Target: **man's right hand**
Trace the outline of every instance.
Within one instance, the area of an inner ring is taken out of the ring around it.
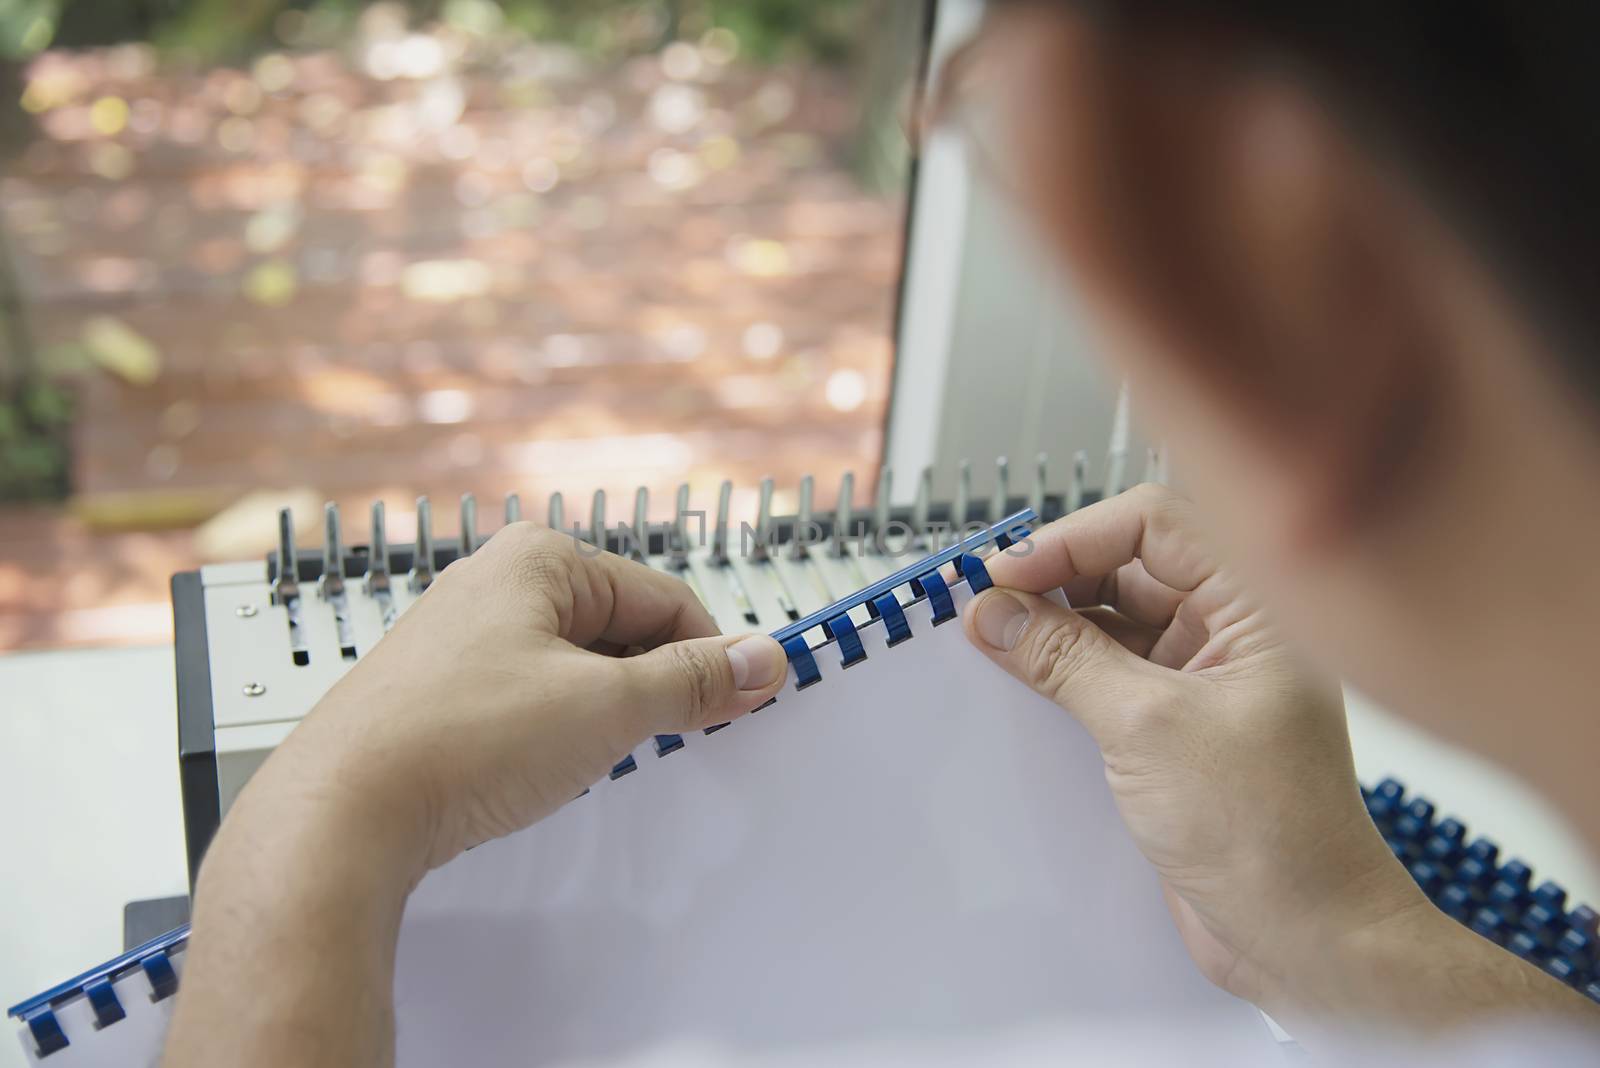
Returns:
[[[1290,1021],[1331,1015],[1381,1025],[1430,1028],[1487,1003],[1505,1010],[1590,1009],[1580,996],[1450,920],[1429,903],[1385,845],[1364,809],[1352,761],[1340,687],[1301,662],[1202,543],[1190,502],[1159,486],[1142,486],[1062,518],[1032,535],[1027,553],[999,553],[986,562],[995,586],[966,605],[966,633],[990,658],[1077,717],[1099,744],[1117,805],[1138,845],[1160,874],[1174,918],[1193,958],[1210,980]],[[1451,969],[1478,971],[1489,985],[1467,991]],[[1059,586],[1077,611],[1037,596]]]

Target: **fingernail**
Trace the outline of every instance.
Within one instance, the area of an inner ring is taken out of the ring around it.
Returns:
[[[787,669],[787,659],[780,645],[774,640],[768,637],[752,635],[725,648],[736,686],[740,691],[764,689],[779,681]]]
[[[1013,649],[1028,621],[1028,612],[1025,606],[1009,594],[999,591],[994,591],[987,594],[977,606],[974,626],[980,639],[991,648],[1007,652]]]

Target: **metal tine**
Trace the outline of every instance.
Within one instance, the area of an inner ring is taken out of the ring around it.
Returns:
[[[606,495],[604,489],[595,489],[592,499],[589,532],[589,541],[603,551],[607,548],[606,506]]]
[[[953,502],[952,525],[957,534],[957,541],[961,536],[961,532],[967,523],[970,511],[971,483],[971,460],[961,459],[958,465],[958,477],[955,497]]]
[[[1126,475],[1127,458],[1125,451],[1117,451],[1108,455],[1104,493],[1104,497],[1113,497],[1123,492]]]
[[[1006,516],[1009,497],[1009,465],[1007,456],[999,456],[996,461],[996,482],[990,505],[988,518],[990,522],[997,522]]]
[[[842,477],[834,521],[834,555],[841,557],[847,555],[846,542],[852,535],[853,515],[854,473],[847,471]]]
[[[371,542],[366,581],[366,588],[369,594],[382,590],[387,592],[390,582],[390,556],[387,542],[385,505],[381,499],[371,503]]]
[[[880,554],[887,552],[886,539],[891,517],[892,476],[892,468],[884,464],[880,468],[875,492],[874,509],[874,548]]]
[[[563,499],[562,494],[558,491],[550,495],[548,506],[548,527],[553,530],[563,530],[565,526]]]
[[[633,560],[642,561],[647,557],[649,548],[648,512],[649,500],[648,488],[641,485],[636,490],[634,504],[632,542],[628,554]]]
[[[278,542],[277,573],[273,587],[273,602],[282,605],[299,596],[297,555],[292,510],[288,508],[281,508],[278,514]]]
[[[766,561],[770,556],[768,548],[771,535],[771,514],[774,489],[774,478],[764,477],[759,484],[758,507],[755,544],[751,558],[758,562]]]
[[[1128,385],[1125,380],[1119,391],[1108,449],[1105,484],[1103,488],[1104,496],[1109,497],[1119,494],[1126,488],[1125,484],[1130,432],[1130,398]]]
[[[1164,484],[1166,480],[1166,471],[1164,445],[1157,444],[1147,447],[1145,470],[1143,476],[1143,481],[1156,484]]]
[[[417,527],[413,563],[409,577],[409,587],[413,593],[419,594],[426,590],[434,578],[433,566],[434,554],[432,527],[431,504],[427,496],[417,497],[416,505]]]
[[[306,646],[301,614],[301,601],[298,578],[298,556],[295,542],[292,510],[285,508],[279,511],[279,538],[277,578],[273,588],[273,601],[285,609],[289,634],[289,642],[292,662],[297,666],[307,666],[310,662],[310,654]]]
[[[719,566],[725,565],[729,562],[728,553],[728,539],[729,517],[733,485],[731,480],[725,480],[720,484],[716,518],[710,555],[712,563]]]
[[[1045,501],[1047,493],[1047,474],[1048,458],[1046,453],[1041,452],[1036,455],[1035,475],[1029,498],[1029,503],[1037,515],[1043,518],[1045,513]]]
[[[781,572],[774,567],[770,547],[773,538],[772,517],[772,503],[774,491],[774,480],[770,477],[764,477],[759,486],[758,509],[755,543],[752,558],[753,562],[766,564],[779,606],[791,621],[800,619],[800,615],[795,601]]]
[[[325,530],[322,574],[319,580],[319,594],[332,607],[337,639],[342,656],[351,661],[358,656],[351,628],[343,569],[344,556],[339,509],[336,503],[328,501],[325,505]]]
[[[460,555],[464,557],[472,554],[478,546],[477,529],[477,507],[475,495],[471,493],[464,493],[460,500]]]
[[[506,494],[504,508],[504,523],[508,526],[522,521],[522,509],[520,497],[518,493],[513,492]]]
[[[795,536],[790,545],[789,554],[795,560],[805,559],[808,554],[808,545],[814,528],[813,509],[814,477],[808,473],[799,482]]]
[[[758,625],[760,621],[737,569],[732,567],[728,549],[729,523],[733,485],[731,480],[724,480],[719,489],[717,520],[710,559],[712,565],[724,569],[729,591],[737,608],[749,624]]]
[[[331,501],[325,503],[325,527],[322,574],[319,580],[319,594],[326,600],[342,595],[345,589],[343,570],[343,552],[340,514],[337,504]]]
[[[676,512],[672,525],[672,534],[670,539],[669,554],[672,566],[678,570],[688,567],[689,546],[687,527],[687,516],[691,495],[690,484],[682,483],[677,490],[676,503]]]
[[[375,601],[379,609],[382,629],[386,632],[392,627],[396,615],[391,592],[390,555],[387,541],[385,505],[381,499],[373,502],[371,510],[371,548],[365,586],[367,595]]]
[[[916,494],[912,508],[911,525],[915,536],[920,542],[927,539],[930,533],[930,510],[931,506],[933,471],[931,466],[925,466],[920,473]]]
[[[1065,503],[1065,511],[1069,513],[1077,510],[1082,507],[1085,494],[1089,463],[1089,456],[1086,450],[1080,450],[1074,454],[1071,479]]]

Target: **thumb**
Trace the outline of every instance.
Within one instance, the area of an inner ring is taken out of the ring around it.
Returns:
[[[717,636],[669,643],[617,662],[627,673],[630,702],[643,727],[654,733],[675,733],[722,723],[755,709],[777,694],[788,677],[788,660],[779,642],[765,635]]]
[[[1130,708],[1139,706],[1139,695],[1155,687],[1150,666],[1083,616],[1041,596],[997,587],[984,591],[967,604],[963,613],[965,630],[970,640],[1010,673],[1078,718],[1103,750],[1116,741]]]

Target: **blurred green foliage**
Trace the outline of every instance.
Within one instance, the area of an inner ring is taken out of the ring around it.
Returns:
[[[801,56],[831,62],[847,58],[872,4],[863,0],[392,0],[418,23],[440,18],[483,25],[485,17],[533,37],[570,43],[596,55],[613,55],[644,50],[718,26],[734,32],[746,57],[767,61]],[[49,46],[79,47],[145,40],[202,61],[234,58],[262,48],[282,45],[283,16],[307,15],[324,29],[350,25],[369,4],[364,0],[0,0],[0,59],[21,60]]]
[[[48,45],[54,37],[62,0],[0,0],[0,56],[10,59],[30,55]]]
[[[71,399],[62,387],[40,380],[33,380],[8,389],[0,389],[0,501],[55,499],[64,496],[68,488],[69,469],[68,433],[72,415]]]
[[[765,61],[802,57],[837,62],[848,56],[861,28],[862,14],[870,5],[858,0],[503,0],[501,6],[509,23],[541,38],[567,41],[598,53],[634,50],[720,27],[734,32],[746,57]]]

